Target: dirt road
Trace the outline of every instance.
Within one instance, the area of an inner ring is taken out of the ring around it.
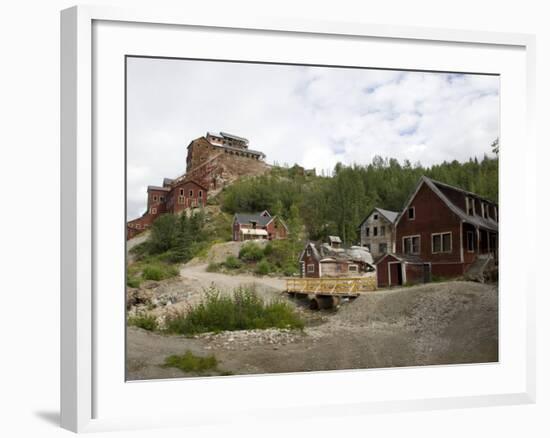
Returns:
[[[214,285],[221,290],[232,290],[243,285],[254,284],[264,288],[269,288],[279,292],[285,290],[285,280],[282,278],[268,277],[264,277],[249,275],[230,275],[219,273],[211,273],[206,271],[207,264],[198,264],[196,265],[184,265],[180,272],[180,276],[196,282],[204,288]]]
[[[217,373],[247,374],[408,366],[436,364],[493,362],[498,360],[498,294],[496,286],[457,281],[373,292],[344,304],[336,311],[312,312],[298,302],[293,302],[309,323],[303,331],[282,332],[275,330],[261,331],[227,332],[191,338],[155,334],[133,327],[128,328],[128,376],[130,380],[143,379],[185,377],[185,373],[176,369],[162,367],[165,357],[174,354],[183,354],[187,349],[199,355],[215,354],[220,363]],[[236,276],[206,273],[204,265],[182,268],[182,275],[204,286],[214,283],[222,287],[233,287],[248,281],[255,283],[270,296],[277,296],[284,284],[278,279]]]

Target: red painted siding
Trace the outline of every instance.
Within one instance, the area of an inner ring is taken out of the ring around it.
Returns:
[[[396,228],[396,253],[404,252],[403,243],[404,236],[420,235],[420,256],[423,261],[432,262],[433,264],[454,262],[461,263],[461,221],[431,189],[424,183],[412,201],[410,206],[414,207],[415,213],[414,219],[408,219],[408,211],[405,211],[403,215],[398,222]],[[452,237],[451,242],[452,250],[447,253],[432,253],[432,233],[451,232]]]

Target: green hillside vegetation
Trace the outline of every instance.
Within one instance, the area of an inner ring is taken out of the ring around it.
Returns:
[[[185,263],[197,256],[205,255],[213,243],[224,242],[231,239],[231,215],[222,212],[214,215],[208,215],[199,210],[190,216],[169,214],[163,214],[152,224],[149,238],[144,242],[134,247],[131,251],[136,257],[136,261],[127,268],[127,285],[131,287],[139,287],[142,280],[162,280],[172,277],[177,276],[179,271],[176,264]]]
[[[143,279],[164,279],[178,274],[175,264],[184,263],[198,256],[204,256],[214,243],[231,240],[232,214],[239,212],[256,212],[266,210],[284,220],[289,230],[288,240],[270,242],[263,248],[253,244],[244,245],[238,257],[229,257],[224,263],[208,265],[208,271],[253,272],[259,275],[293,275],[298,273],[298,258],[306,240],[326,240],[328,235],[340,235],[345,245],[357,244],[358,240],[358,225],[375,206],[400,212],[422,175],[468,190],[494,201],[498,201],[498,148],[493,148],[492,157],[486,155],[482,160],[472,159],[463,163],[456,161],[425,167],[418,163],[413,165],[408,161],[401,162],[392,158],[375,157],[371,164],[346,166],[338,162],[330,176],[305,175],[299,166],[288,167],[274,166],[268,174],[256,177],[242,178],[226,188],[214,199],[222,211],[196,212],[190,216],[164,214],[153,223],[149,239],[131,249],[137,261],[128,268],[127,285],[137,288]]]
[[[464,163],[454,161],[426,167],[419,163],[412,165],[408,160],[401,163],[395,159],[375,157],[371,164],[346,166],[340,163],[335,166],[332,176],[303,176],[293,168],[274,167],[270,173],[263,176],[241,179],[225,189],[221,194],[220,202],[223,210],[228,213],[261,211],[267,209],[270,213],[282,216],[283,220],[299,220],[304,224],[303,237],[313,240],[324,240],[329,235],[339,235],[347,245],[356,243],[358,239],[358,225],[375,206],[391,210],[400,211],[422,175],[468,190],[494,201],[498,201],[498,156],[494,155],[490,157],[486,155],[482,160],[472,159]],[[290,213],[294,208],[294,215]]]

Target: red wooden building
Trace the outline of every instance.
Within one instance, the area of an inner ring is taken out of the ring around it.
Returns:
[[[180,213],[187,209],[202,207],[206,206],[207,198],[207,189],[195,181],[182,178],[177,180],[173,180],[165,178],[162,186],[148,186],[147,210],[142,216],[127,223],[127,240],[148,229],[156,219],[160,215],[164,213]]]
[[[490,258],[498,263],[498,208],[497,204],[476,194],[431,179],[423,176],[395,222],[396,242],[396,254],[392,254],[378,260],[377,265],[379,282],[393,285],[406,283],[414,277],[424,279],[429,277],[428,271],[433,275],[450,278],[464,275],[479,257]],[[396,273],[391,280],[385,276],[391,276],[392,268]],[[397,276],[400,268],[402,277]]]
[[[269,212],[266,210],[259,213],[239,213],[235,214],[233,222],[233,241],[258,240],[269,240],[286,239],[288,234],[288,229],[285,223],[277,216],[271,216]]]

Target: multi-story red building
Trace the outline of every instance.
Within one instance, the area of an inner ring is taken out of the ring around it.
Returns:
[[[208,192],[206,188],[194,181],[182,179],[179,181],[174,181],[169,179],[165,179],[162,187],[158,186],[148,186],[147,210],[142,216],[127,223],[127,240],[146,230],[151,226],[158,216],[164,213],[180,213],[186,209],[202,207],[206,205]]]
[[[478,195],[423,176],[414,191],[395,221],[396,249],[395,254],[388,254],[377,261],[379,286],[392,285],[425,281],[429,279],[431,275],[443,277],[456,277],[464,275],[477,260],[490,260],[494,263],[498,263],[498,205],[493,202]]]

